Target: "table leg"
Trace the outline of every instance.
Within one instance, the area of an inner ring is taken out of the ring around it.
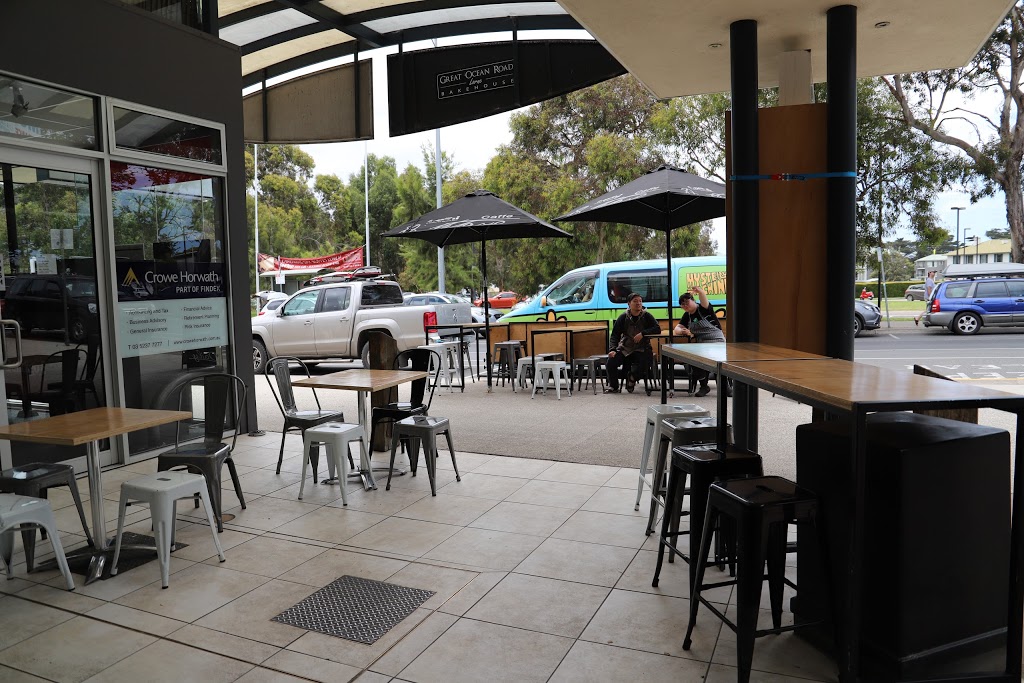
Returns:
[[[22,390],[22,410],[17,417],[22,418],[27,418],[37,416],[31,409],[30,390],[30,382],[31,366],[24,363],[21,366]]]
[[[371,426],[370,422],[371,414],[367,404],[370,395],[369,391],[357,391],[358,418],[364,429],[364,439],[368,447],[360,451],[360,462],[359,475],[365,490],[378,489],[372,473],[371,459],[370,455],[372,447],[370,442]]]

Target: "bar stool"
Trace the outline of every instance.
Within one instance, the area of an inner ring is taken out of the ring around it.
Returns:
[[[577,382],[577,390],[582,390],[584,378],[589,386],[593,383],[593,392],[596,396],[597,374],[597,361],[598,357],[592,356],[583,358],[575,358],[572,362],[572,373]]]
[[[45,499],[0,492],[0,562],[4,567],[9,581],[13,576],[12,563],[13,549],[13,533],[21,529],[24,539],[25,533],[31,533],[34,541],[35,527],[43,528],[47,532],[60,570],[68,590],[74,590],[75,586],[60,539],[59,533],[50,503]],[[26,548],[27,571],[31,571],[33,567]]]
[[[518,361],[523,355],[522,342],[518,340],[510,340],[502,342],[495,342],[495,348],[498,354],[497,365],[497,376],[501,377],[503,386],[506,378],[511,381],[513,377],[513,368],[517,368]],[[515,383],[512,382],[513,391],[515,391]]]
[[[658,452],[653,471],[651,484],[652,490],[650,511],[646,535],[652,535],[657,519],[658,506],[665,506],[665,496],[667,488],[666,476],[668,472],[669,448],[690,445],[708,444],[715,445],[717,435],[717,422],[715,418],[707,417],[679,417],[669,416],[661,420],[659,425]],[[727,443],[732,444],[733,438],[731,425],[727,425]],[[675,522],[678,526],[678,516]]]
[[[546,397],[547,384],[548,380],[554,378],[557,397],[560,401],[560,392],[562,379],[566,381],[568,396],[572,397],[572,381],[569,372],[569,365],[563,361],[538,361],[536,365],[535,380],[531,395],[531,399],[535,396],[538,385],[542,386],[542,392]]]
[[[436,360],[439,364],[440,368],[436,375],[439,379],[438,384],[444,383],[451,392],[453,388],[453,377],[458,371],[458,354],[461,353],[460,348],[461,342],[455,341],[439,341],[417,347],[437,352],[435,357],[431,355],[431,365]],[[435,375],[435,369],[431,367],[429,371],[431,375]]]
[[[162,588],[168,587],[170,553],[173,542],[176,515],[175,510],[177,500],[198,497],[202,501],[220,561],[224,563],[225,557],[218,536],[217,527],[209,497],[206,479],[203,475],[179,470],[159,472],[134,479],[122,483],[115,549],[110,572],[111,577],[116,575],[122,540],[126,509],[130,501],[145,502],[149,504],[157,554],[160,564]]]
[[[350,442],[359,441],[364,459],[367,454],[364,428],[360,425],[336,422],[330,422],[314,427],[307,428],[303,434],[303,442],[304,450],[300,489],[297,499],[302,500],[309,461],[309,453],[314,443],[326,445],[329,478],[333,479],[337,473],[341,489],[343,504],[347,506],[347,496],[346,489],[349,470]]]
[[[818,521],[818,499],[815,494],[784,478],[771,476],[715,482],[709,488],[707,512],[704,517],[704,529],[696,564],[696,576],[690,600],[690,613],[683,648],[689,650],[699,607],[701,602],[736,633],[738,678],[739,683],[747,683],[750,678],[755,638],[770,634],[777,634],[819,624],[822,620],[783,627],[781,623],[784,583],[796,587],[785,578],[786,532],[789,523],[811,523],[816,529],[822,552],[820,556],[825,577],[830,576],[827,556],[823,553],[827,547],[822,528]],[[710,536],[716,519],[725,517],[733,522],[738,534],[737,548],[737,579],[708,585],[703,583],[710,543]],[[701,594],[705,589],[736,584],[736,624],[731,622]],[[757,630],[757,622],[766,562],[770,597],[773,628]],[[830,604],[833,597],[829,589]]]
[[[516,382],[520,388],[526,388],[526,380],[533,377],[533,357],[526,356],[518,359],[517,363]]]
[[[436,438],[443,434],[446,438],[457,481],[462,482],[457,467],[450,429],[449,420],[445,418],[422,415],[418,415],[394,422],[388,480],[385,490],[389,490],[395,461],[397,445],[402,438],[409,442],[408,452],[412,476],[416,476],[419,448],[419,443],[422,442],[424,455],[432,496],[436,496]]]
[[[652,404],[647,411],[647,418],[640,462],[640,470],[636,502],[634,510],[638,511],[644,485],[654,490],[653,476],[651,481],[647,480],[647,467],[655,436],[658,432],[661,421],[669,416],[693,418],[710,417],[710,412],[696,404]],[[658,476],[664,476],[660,472]]]
[[[652,586],[657,588],[666,547],[668,551],[670,563],[677,554],[688,562],[690,573],[688,586],[694,585],[696,563],[688,556],[677,549],[675,539],[682,535],[689,534],[691,553],[702,544],[703,523],[710,487],[716,480],[740,477],[755,477],[763,474],[761,458],[758,454],[729,445],[724,452],[716,449],[714,445],[673,447],[659,549],[658,558]],[[679,531],[678,527],[687,475],[690,477],[689,512],[692,521],[688,531]]]
[[[88,545],[94,548],[94,543],[85,517],[82,503],[73,468],[69,465],[54,463],[34,463],[3,470],[0,474],[0,492],[45,499],[49,488],[65,486],[69,488],[79,515]],[[29,528],[22,531],[22,536],[27,565],[30,571],[34,564],[35,528]],[[45,540],[47,532],[45,528],[41,528]]]

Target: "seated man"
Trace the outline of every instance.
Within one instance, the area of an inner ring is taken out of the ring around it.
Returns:
[[[632,394],[637,378],[643,374],[652,357],[651,341],[646,337],[659,334],[661,330],[660,326],[653,316],[643,308],[643,300],[639,293],[631,293],[627,298],[628,310],[617,318],[613,326],[610,341],[608,368],[608,386],[604,393],[620,393],[619,380],[620,372],[626,379],[626,390]]]

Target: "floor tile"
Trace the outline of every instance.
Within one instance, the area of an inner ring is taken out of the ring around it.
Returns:
[[[642,495],[639,510],[634,510],[636,502],[636,492],[635,487],[631,489],[617,488],[603,485],[596,493],[581,506],[581,510],[643,517],[645,519],[649,516],[650,508],[650,490],[645,488]]]
[[[226,553],[227,560],[222,566],[227,568],[272,578],[290,570],[324,552],[324,548],[307,544],[282,540],[275,538],[256,537],[233,548],[230,553]],[[215,556],[205,562],[212,565],[220,564]]]
[[[674,563],[668,563],[668,555],[666,551],[657,589],[652,584],[658,553],[641,549],[614,588],[689,599],[690,595],[689,582],[689,565],[678,557]],[[732,591],[732,586],[707,590],[703,593],[709,600],[723,605],[728,604]],[[729,580],[728,572],[721,572],[715,567],[709,567],[706,574],[706,582],[716,582]]]
[[[416,520],[389,517],[372,528],[346,540],[345,545],[401,554],[413,557],[420,557],[445,540],[458,532],[460,527]]]
[[[611,587],[617,583],[636,554],[635,550],[610,546],[559,539],[547,539],[529,556],[515,568],[514,572],[532,575]]]
[[[254,665],[164,640],[155,643],[123,659],[88,681],[92,683],[136,683],[141,680],[150,683],[179,683],[183,680],[201,680],[205,683],[230,683],[252,668]]]
[[[609,593],[610,588],[519,574],[509,574],[471,609],[464,615],[468,618],[550,634],[576,638],[580,635]]]
[[[504,501],[499,503],[468,525],[471,527],[548,537],[572,515],[573,511],[569,509]]]
[[[638,481],[639,473],[639,469],[629,468],[622,468],[617,472],[603,485],[612,487],[632,489],[635,491]],[[640,456],[639,452],[641,448],[637,448],[637,455],[638,461]]]
[[[572,509],[577,510],[598,490],[597,486],[535,480],[531,480],[513,494],[507,497],[507,501]]]
[[[280,613],[304,599],[318,589],[313,587],[279,580],[272,580],[215,610],[196,621],[196,625],[252,640],[283,647],[305,634],[306,630],[271,620]]]
[[[190,624],[171,634],[168,639],[199,649],[211,652],[254,664],[259,664],[280,651],[281,648],[273,645]]]
[[[645,543],[646,520],[643,518],[597,512],[577,511],[560,527],[551,535],[556,538],[638,549]]]
[[[1,665],[0,666],[0,681],[4,681],[4,683],[50,683],[45,679]]]
[[[384,515],[392,515],[430,494],[429,491],[424,491],[394,488],[390,491],[386,491],[381,487],[376,490],[365,491],[359,490],[352,492],[349,496],[349,502],[345,509],[367,512]],[[330,504],[330,507],[342,507],[342,502],[338,499]]]
[[[159,581],[117,599],[117,603],[182,621],[191,622],[211,612],[267,582],[266,578],[225,568],[198,564],[174,574],[168,589],[162,589]]]
[[[460,473],[464,476],[469,473],[484,465],[495,457],[487,454],[471,453],[464,453],[456,449],[456,460],[458,467]],[[437,466],[438,469],[452,469],[452,463],[447,451],[439,451]]]
[[[420,606],[425,609],[436,609],[445,603],[477,577],[479,573],[419,562],[409,564],[388,578],[388,582],[408,587],[434,591],[434,595]]]
[[[812,679],[787,676],[752,670],[750,676],[750,683],[822,683],[837,680],[833,677],[818,679]],[[704,683],[732,683],[737,680],[737,671],[736,667],[719,664],[712,664],[709,669]]]
[[[283,471],[278,475],[272,470],[260,469],[239,477],[243,493],[250,493],[258,495],[264,495],[284,488],[300,481],[300,474]],[[231,486],[230,478],[224,482],[227,488]]]
[[[370,670],[391,676],[397,675],[459,619],[455,616],[439,612],[434,612],[424,620],[408,635],[379,659],[370,666]]]
[[[179,528],[175,534],[175,540],[185,544],[189,547],[179,549],[172,554],[172,558],[189,560],[200,562],[217,555],[209,525],[201,524],[195,524],[183,529]],[[226,529],[218,534],[218,539],[226,555],[230,559],[231,551],[234,547],[257,537],[255,534],[238,531],[230,529]]]
[[[360,669],[355,667],[295,652],[283,650],[262,663],[263,667],[272,669],[322,683],[345,683],[359,675]]]
[[[83,577],[75,574],[76,586],[75,594],[105,601],[112,601],[134,591],[161,580],[160,565],[154,556],[153,560],[130,570],[121,572],[115,576],[85,585]],[[175,574],[196,564],[178,557],[176,551],[171,557],[169,564],[170,582]],[[47,584],[61,591],[64,586],[62,578],[56,577]],[[207,535],[210,528],[205,527]],[[152,533],[147,529],[144,533]],[[90,609],[94,609],[99,605],[95,605]]]
[[[59,624],[74,618],[75,614],[14,597],[0,597],[0,651],[21,641],[43,632]]]
[[[237,679],[235,683],[305,683],[307,679],[300,678],[276,671],[260,667],[255,667],[241,677]]]
[[[46,585],[39,585],[25,589],[19,593],[17,597],[36,601],[63,610],[83,614],[103,605],[103,601],[92,598],[74,591],[67,591],[62,583],[60,589]],[[82,576],[74,575],[76,584],[84,583]]]
[[[442,612],[458,616],[462,616],[471,608],[508,574],[505,572],[489,572],[482,572],[462,589],[437,609]]]
[[[689,600],[627,591],[613,590],[582,635],[581,640],[640,650],[647,652],[710,662],[722,623],[706,611],[707,618],[701,621],[703,628],[694,631],[692,647],[688,651],[682,649],[682,642],[689,615]]]
[[[772,674],[824,681],[834,681],[837,677],[836,665],[832,660],[794,633],[783,633],[755,640],[752,669]],[[722,628],[712,659],[713,663],[736,666],[736,638],[731,629]],[[699,613],[694,633],[709,624],[721,623],[711,612],[702,609]],[[770,628],[772,624],[770,610],[759,610],[758,628]],[[792,624],[792,614],[787,611],[783,613],[783,625]],[[725,615],[735,622],[736,617],[735,608],[730,606]]]
[[[317,509],[318,505],[264,496],[247,503],[247,509],[243,510],[239,507],[225,510],[235,515],[235,519],[228,523],[230,527],[242,531],[249,529],[268,531],[279,527]]]
[[[275,529],[276,533],[303,538],[313,539],[335,544],[341,543],[385,519],[383,515],[331,507],[322,507]]]
[[[461,526],[466,526],[472,522],[494,506],[497,502],[487,499],[456,495],[426,496],[395,514],[400,517]]]
[[[362,669],[367,667],[404,638],[431,613],[428,609],[417,609],[373,644],[368,645],[316,632],[307,632],[288,646],[287,650],[326,659]]]
[[[131,654],[155,642],[157,638],[84,617],[76,617],[0,652],[0,663],[60,683],[79,683],[98,673]],[[40,657],[39,652],[49,652],[48,656]],[[61,647],[53,647],[58,642]]]
[[[514,493],[524,485],[527,480],[520,478],[485,474],[477,472],[462,475],[462,482],[450,484],[438,489],[439,493],[460,495],[498,500],[503,500]]]
[[[404,670],[399,675],[400,679],[420,683],[434,683],[438,681],[454,683],[487,681],[491,683],[541,683],[547,680],[573,643],[571,639],[475,621],[463,618],[453,625]]]
[[[328,550],[314,558],[281,575],[280,579],[319,588],[325,586],[341,576],[348,575],[383,581],[405,567],[408,563],[404,561],[381,557],[370,554],[343,550]]]
[[[458,564],[506,571],[511,570],[537,548],[543,540],[539,537],[484,529],[464,528],[423,556],[427,559],[434,559]]]
[[[556,481],[560,482],[602,486],[618,472],[619,468],[595,465],[589,465],[574,463],[556,462],[535,477],[539,480]]]
[[[551,678],[549,683],[592,683],[596,681],[625,681],[638,679],[651,683],[673,683],[701,681],[707,669],[707,664],[693,660],[664,656],[641,651],[582,641],[577,641]],[[734,672],[730,682],[737,680]]]
[[[552,463],[548,460],[537,460],[522,458],[515,458],[499,456],[495,456],[490,460],[474,470],[474,474],[482,474],[531,479],[550,467]]]
[[[10,577],[0,581],[0,595],[6,594],[11,595],[15,594],[34,585],[36,583],[25,579],[16,577]]]
[[[401,476],[394,476],[391,483],[392,489],[405,489],[420,490],[430,494],[430,481],[421,456],[420,466],[415,477],[409,472]],[[452,486],[449,492],[458,494],[464,482],[456,482],[455,471],[438,469],[435,474],[435,488],[439,490],[446,485]],[[386,488],[387,472],[375,473],[379,491]]]
[[[340,485],[335,483],[325,484],[322,479],[314,485],[311,476],[307,476],[306,486],[303,492],[302,502],[320,504],[324,505],[332,502],[341,500],[342,494]],[[299,493],[301,488],[301,482],[297,482],[266,495],[284,499],[298,500]],[[349,495],[359,490],[355,483],[350,482],[347,486],[347,491]]]
[[[101,606],[89,612],[85,616],[152,635],[162,637],[174,632],[185,626],[184,622],[108,602]]]

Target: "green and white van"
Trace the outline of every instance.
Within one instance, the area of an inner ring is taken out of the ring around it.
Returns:
[[[604,322],[610,325],[627,307],[627,296],[636,291],[643,297],[644,306],[659,321],[667,320],[667,292],[672,291],[673,318],[678,319],[682,312],[677,308],[679,295],[693,286],[703,286],[711,304],[717,309],[724,311],[726,304],[726,265],[724,256],[701,257],[682,257],[672,259],[672,279],[671,290],[666,285],[666,261],[662,259],[607,263],[577,268],[565,274],[527,305],[504,315],[500,322],[521,322],[541,320],[554,320]]]

